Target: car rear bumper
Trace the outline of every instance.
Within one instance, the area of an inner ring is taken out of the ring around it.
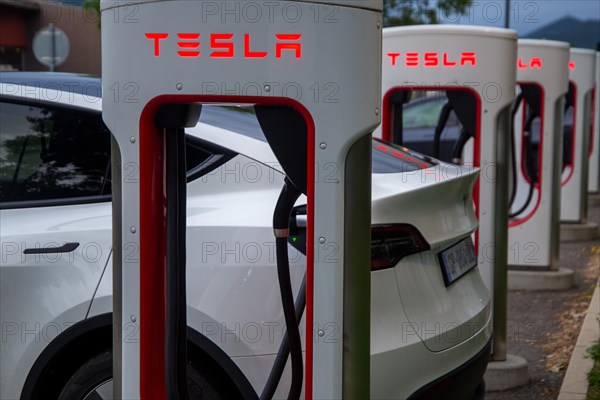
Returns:
[[[483,376],[490,358],[491,344],[491,339],[480,352],[464,364],[418,390],[414,394],[409,397],[409,400],[418,400],[422,399],[435,400],[469,400],[467,399],[479,400],[484,398],[485,388]]]

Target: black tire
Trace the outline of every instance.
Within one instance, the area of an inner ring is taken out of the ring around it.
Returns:
[[[83,364],[73,375],[67,382],[63,388],[58,398],[60,400],[83,400],[96,388],[100,385],[112,379],[112,351],[108,350],[101,353],[95,356]]]
[[[83,364],[73,375],[67,382],[59,395],[58,400],[83,400],[87,398],[89,400],[101,400],[101,396],[91,396],[92,392],[101,385],[106,382],[112,380],[112,351],[108,350],[101,353],[95,356]],[[213,381],[206,373],[201,373],[199,369],[193,362],[188,362],[188,387],[189,395],[191,400],[212,400],[231,399],[230,392],[218,386],[218,382]]]

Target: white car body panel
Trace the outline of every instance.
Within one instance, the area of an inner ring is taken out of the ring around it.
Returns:
[[[2,393],[1,398],[18,398],[27,374],[39,354],[53,339],[72,325],[86,317],[93,296],[109,257],[111,240],[110,203],[99,204],[6,210],[0,210],[0,235],[2,239],[2,259],[0,263],[0,284],[2,296],[0,306],[2,321],[2,362],[18,366],[16,370],[9,368],[0,368]],[[40,247],[59,246],[66,242],[79,242],[80,246],[73,253],[51,254],[23,254],[23,249]]]

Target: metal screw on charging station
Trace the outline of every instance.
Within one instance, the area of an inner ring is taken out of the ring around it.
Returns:
[[[320,237],[318,240],[320,244],[325,244],[326,240],[324,237]]]
[[[136,228],[132,226],[130,229],[131,234],[132,233],[136,233]]]
[[[376,25],[378,30],[379,29],[381,28],[381,24],[379,20]]]
[[[265,92],[270,92],[271,88],[270,85],[265,85],[264,88]]]
[[[375,115],[379,116],[380,112],[380,110],[381,109],[377,108],[375,110]]]
[[[133,314],[130,318],[130,319],[132,322],[136,322],[137,320],[137,319]]]
[[[327,148],[327,144],[323,142],[321,142],[319,147],[321,148],[319,149],[325,150]]]
[[[135,143],[136,142],[136,138],[132,136],[131,138],[130,136],[130,141],[131,143]]]
[[[177,83],[176,85],[176,89],[180,91],[181,89],[182,91],[183,85],[181,83]]]
[[[317,334],[319,335],[317,336],[323,337],[325,334],[324,330],[318,330]]]

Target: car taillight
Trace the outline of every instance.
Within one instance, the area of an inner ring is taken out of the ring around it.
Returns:
[[[414,226],[407,224],[391,224],[387,225],[372,225],[371,232],[371,270],[374,271],[394,267],[403,257],[423,251],[429,250],[430,246],[420,232]]]

